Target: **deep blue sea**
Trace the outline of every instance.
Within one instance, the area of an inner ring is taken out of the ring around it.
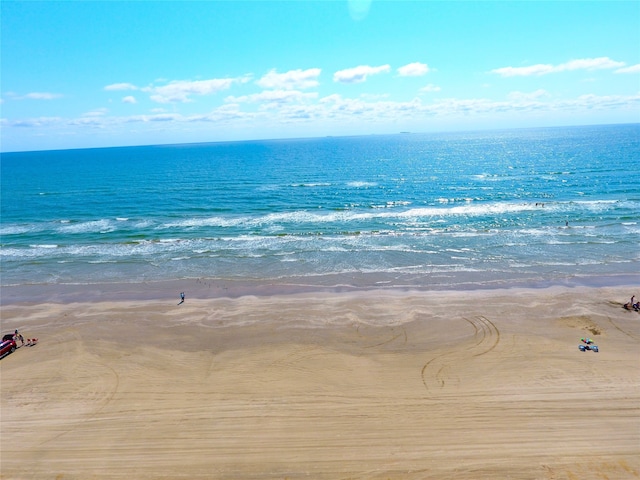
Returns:
[[[446,289],[617,282],[617,278],[640,280],[640,124],[628,125],[510,130],[483,132],[347,137],[10,153],[1,155],[1,198],[0,253],[2,286],[49,284],[94,284],[192,279],[253,284],[374,287],[401,286]]]

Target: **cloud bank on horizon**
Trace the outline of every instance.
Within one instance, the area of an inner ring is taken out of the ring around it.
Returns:
[[[475,10],[462,15],[475,22],[472,31],[451,32],[440,24],[434,31],[422,31],[420,26],[446,18],[457,23],[468,3],[451,10],[446,5],[421,2],[394,4],[350,1],[348,10],[339,2],[282,3],[252,2],[156,3],[147,27],[111,44],[101,43],[125,26],[117,24],[119,16],[146,14],[151,2],[116,5],[99,3],[106,26],[97,31],[79,28],[71,43],[51,27],[54,19],[28,5],[8,2],[2,17],[2,151],[334,135],[579,124],[640,122],[640,66],[638,49],[627,46],[640,39],[640,27],[632,21],[624,28],[630,6],[623,1],[605,12],[620,22],[604,44],[595,49],[589,23],[572,22],[575,46],[549,50],[549,42],[568,33],[547,28],[545,47],[535,51],[533,38],[512,46],[502,39],[516,34],[508,29],[482,37],[477,32],[489,32],[491,24],[518,19],[530,26],[532,34],[556,6],[552,3],[526,4],[527,13],[500,2],[478,2],[492,10],[481,17]],[[166,18],[176,10],[185,14],[168,25],[181,30],[187,50],[171,52],[173,37],[154,39],[156,17]],[[91,25],[97,14],[73,2],[58,7]],[[583,7],[595,22],[604,13],[599,2],[575,2],[579,5],[562,5],[561,10]],[[223,31],[198,30],[200,13]],[[262,29],[251,36],[236,24],[241,21]],[[51,56],[42,55],[44,40],[51,40]],[[235,27],[221,24],[218,14],[227,20],[236,19]],[[242,18],[248,8],[257,12],[254,20]],[[66,52],[53,48],[62,42],[68,46]],[[350,41],[339,45],[338,32]],[[136,52],[131,59],[122,58],[127,51]],[[159,49],[143,55],[150,45]],[[576,55],[592,50],[597,55]],[[608,44],[611,55],[602,55]],[[533,60],[552,59],[544,64]]]

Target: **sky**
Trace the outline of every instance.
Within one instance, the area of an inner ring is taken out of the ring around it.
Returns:
[[[541,0],[465,1],[296,0],[284,1],[23,1],[1,0],[0,151],[18,151],[287,138],[515,128],[640,122],[640,1],[564,1]]]

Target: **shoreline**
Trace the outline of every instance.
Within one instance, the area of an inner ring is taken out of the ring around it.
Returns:
[[[561,280],[541,281],[507,281],[445,285],[421,284],[417,282],[410,284],[395,284],[384,279],[376,283],[342,283],[328,284],[316,283],[312,284],[277,282],[262,280],[244,281],[200,278],[192,278],[152,281],[142,281],[83,284],[58,284],[6,285],[0,287],[0,307],[18,304],[92,302],[126,300],[163,300],[174,297],[178,300],[180,291],[186,292],[188,299],[206,299],[237,298],[245,296],[262,296],[325,293],[332,294],[375,291],[384,292],[460,292],[483,291],[492,292],[504,290],[523,289],[539,290],[555,287],[578,288],[605,288],[636,289],[640,287],[640,274],[607,275],[579,277],[575,276]]]

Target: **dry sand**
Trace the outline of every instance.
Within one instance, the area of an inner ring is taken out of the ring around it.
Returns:
[[[137,301],[2,306],[2,333],[19,329],[25,338],[39,337],[37,347],[23,347],[1,360],[1,479],[145,479],[150,478],[267,479],[640,479],[640,314],[621,309],[632,289],[555,287],[550,289],[459,292],[382,292],[301,294],[191,300],[178,307],[175,301]],[[579,338],[591,336],[600,347],[600,353],[578,351]]]

